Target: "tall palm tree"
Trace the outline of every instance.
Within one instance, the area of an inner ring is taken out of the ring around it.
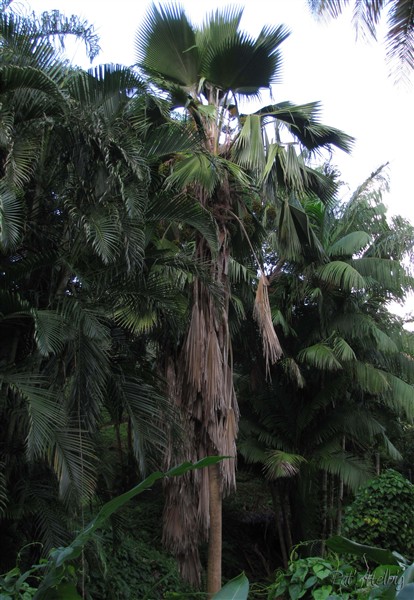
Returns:
[[[166,445],[162,423],[173,415],[160,394],[161,384],[145,373],[150,335],[162,319],[180,320],[185,302],[175,279],[186,270],[203,278],[203,269],[176,244],[167,245],[157,238],[157,227],[187,226],[197,229],[209,240],[216,236],[211,218],[203,208],[184,200],[178,205],[169,198],[157,204],[149,198],[153,157],[192,147],[193,142],[181,134],[177,123],[173,133],[164,128],[162,141],[148,134],[146,115],[151,101],[140,78],[128,68],[103,66],[89,73],[68,66],[38,23],[9,14],[0,14],[0,97],[3,111],[0,126],[0,332],[1,427],[2,501],[3,527],[14,526],[38,539],[48,539],[44,549],[61,544],[65,533],[57,494],[72,509],[92,498],[97,486],[97,447],[103,415],[107,409],[117,427],[122,420],[129,422],[131,448],[142,474],[146,460]],[[23,508],[16,526],[12,504]]]
[[[401,419],[411,421],[414,417],[414,404],[412,399],[413,359],[401,321],[389,313],[388,304],[393,299],[401,301],[412,288],[414,280],[403,263],[413,250],[414,232],[413,226],[399,218],[390,223],[381,200],[382,187],[385,183],[382,166],[366,180],[346,204],[332,203],[327,207],[313,197],[303,201],[313,230],[320,242],[321,257],[302,256],[286,261],[275,275],[274,286],[270,288],[270,301],[284,351],[284,358],[272,371],[272,383],[263,387],[261,376],[252,375],[249,388],[243,390],[246,406],[239,449],[248,462],[262,463],[274,490],[282,489],[286,506],[276,501],[276,512],[281,515],[281,521],[288,529],[290,511],[285,490],[295,490],[291,500],[312,476],[314,483],[321,471],[323,518],[320,531],[300,531],[304,537],[327,535],[328,482],[336,479],[338,490],[346,486],[354,489],[374,470],[373,453],[381,448],[388,457],[399,459],[400,455],[390,440],[393,426]],[[280,529],[282,555],[287,559],[291,535]],[[241,362],[243,372],[254,369]],[[256,372],[260,361],[257,356],[253,366]],[[338,499],[338,516],[340,521],[340,499]],[[302,509],[305,519],[310,516]]]
[[[198,152],[176,154],[169,162],[165,185],[174,193],[184,193],[212,213],[217,226],[218,248],[213,248],[203,236],[197,238],[195,256],[210,266],[211,277],[221,295],[215,298],[197,277],[192,286],[192,310],[185,339],[168,365],[172,396],[184,411],[189,440],[184,457],[194,459],[210,454],[230,456],[220,467],[212,467],[208,472],[195,475],[192,487],[176,483],[180,488],[171,493],[167,503],[165,539],[181,560],[183,574],[194,581],[199,579],[198,539],[209,531],[208,591],[210,595],[221,587],[221,497],[235,487],[235,444],[239,412],[233,385],[232,349],[228,318],[231,293],[229,273],[237,234],[249,242],[244,221],[255,219],[252,207],[255,199],[261,202],[261,192],[266,188],[277,207],[286,206],[285,213],[291,215],[287,190],[294,192],[312,185],[324,189],[324,177],[314,178],[292,142],[311,151],[333,145],[348,151],[351,139],[335,129],[317,123],[317,103],[296,107],[288,102],[267,106],[251,114],[243,114],[240,103],[244,100],[259,100],[261,89],[269,89],[279,78],[281,63],[280,46],[289,33],[283,26],[266,26],[255,39],[239,29],[243,10],[232,7],[208,16],[201,28],[192,26],[180,5],[151,6],[137,35],[136,42],[139,70],[160,95],[170,102],[171,117],[185,122],[191,132],[199,137],[200,143]],[[266,288],[262,279],[256,313],[269,361],[276,361],[280,354],[280,347],[267,313]],[[283,130],[289,135],[283,139]]]
[[[414,0],[354,0],[353,5],[353,18],[357,31],[360,27],[363,32],[376,39],[377,28],[384,13],[387,13],[387,33],[386,37],[387,47],[387,58],[393,64],[397,75],[402,75],[414,69]],[[336,18],[350,4],[350,0],[307,0],[313,13]]]

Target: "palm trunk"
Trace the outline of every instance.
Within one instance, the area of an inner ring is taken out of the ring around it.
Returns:
[[[281,504],[280,495],[277,482],[275,481],[270,483],[270,488],[275,515],[276,527],[278,532],[279,542],[282,560],[283,568],[286,570],[288,567],[288,550],[286,545],[285,536],[284,517],[282,508]]]
[[[220,486],[220,474],[218,465],[209,466],[209,511],[210,519],[207,572],[207,590],[208,598],[210,599],[221,589],[221,573],[222,551],[222,496]]]
[[[327,472],[324,470],[322,473],[322,517],[321,540],[322,540],[321,547],[321,555],[324,556],[325,552],[327,532],[327,520],[328,498],[328,481]]]
[[[340,476],[339,481],[338,501],[337,504],[337,514],[336,531],[337,535],[340,535],[342,530],[342,520],[343,508],[344,486],[344,481],[342,476]],[[345,451],[346,445],[346,439],[344,435],[342,438],[342,450]]]
[[[380,454],[381,453],[377,452],[375,454],[375,466],[376,474],[378,477],[381,473],[381,465]]]
[[[328,519],[328,537],[331,537],[333,535],[334,521],[334,502],[335,482],[334,477],[335,476],[331,475],[328,480],[329,486],[329,496]]]

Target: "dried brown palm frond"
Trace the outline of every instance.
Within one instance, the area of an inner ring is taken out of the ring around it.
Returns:
[[[253,312],[253,315],[259,327],[263,342],[263,352],[266,364],[266,373],[270,374],[270,365],[278,361],[282,354],[282,349],[279,340],[277,336],[272,322],[270,305],[268,293],[268,289],[269,283],[263,271],[258,282]]]

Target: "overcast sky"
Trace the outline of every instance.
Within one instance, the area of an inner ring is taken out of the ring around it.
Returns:
[[[338,150],[332,160],[340,169],[343,180],[350,186],[343,189],[344,198],[373,171],[388,161],[391,191],[385,198],[390,213],[402,215],[414,223],[414,194],[411,176],[414,170],[414,158],[411,145],[414,138],[414,86],[395,86],[390,78],[383,44],[374,42],[356,41],[349,11],[336,20],[328,23],[316,21],[309,13],[306,0],[242,0],[235,2],[221,0],[182,0],[182,4],[193,22],[201,22],[208,13],[216,8],[234,4],[245,6],[242,27],[254,35],[266,24],[286,24],[291,31],[291,35],[282,45],[283,62],[282,83],[274,88],[274,102],[289,100],[295,103],[304,103],[317,100],[322,102],[322,122],[337,127],[354,136],[356,141],[352,154],[348,156]],[[135,33],[150,2],[144,0],[14,0],[15,7],[24,12],[49,10],[55,8],[67,14],[78,14],[94,25],[101,39],[102,51],[94,63],[112,62],[130,65],[135,62],[134,41]],[[83,66],[88,66],[83,50],[75,53],[71,47],[69,56]]]
[[[315,21],[310,15],[305,0],[242,0],[236,4],[245,6],[243,28],[256,34],[264,24],[286,24],[293,33],[281,47],[284,59],[283,80],[274,90],[275,101],[289,100],[298,104],[318,100],[322,103],[322,120],[327,124],[337,127],[354,136],[357,140],[350,158],[340,152],[336,153],[333,160],[340,168],[344,180],[352,190],[382,163],[390,162],[391,193],[385,199],[391,213],[401,214],[414,222],[414,194],[411,177],[414,167],[410,141],[414,139],[414,121],[412,114],[414,103],[414,87],[395,87],[389,77],[382,44],[355,40],[355,33],[350,21],[350,13],[345,14],[339,19],[328,24]],[[68,14],[75,13],[94,24],[101,38],[102,51],[96,62],[116,62],[130,65],[135,62],[134,47],[135,32],[149,3],[145,0],[38,0],[14,0],[15,5],[24,10],[40,11],[56,8]],[[212,0],[183,0],[182,4],[192,20],[199,23],[208,12],[220,6],[226,6],[232,2]],[[82,52],[77,52],[76,60],[86,66]]]

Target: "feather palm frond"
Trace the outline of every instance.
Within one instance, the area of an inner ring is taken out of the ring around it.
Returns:
[[[280,450],[266,451],[266,456],[263,469],[264,469],[265,477],[269,480],[274,480],[283,477],[293,477],[298,474],[303,463],[307,462],[303,456],[286,452]]]
[[[304,349],[299,352],[297,357],[299,361],[313,366],[322,370],[329,370],[333,371],[343,369],[341,362],[338,359],[334,350],[324,343],[319,343]]]
[[[372,465],[366,460],[346,452],[339,451],[336,453],[329,452],[329,456],[323,456],[323,454],[315,459],[318,468],[326,471],[331,474],[339,476],[349,488],[355,491],[366,481],[368,477],[373,475]]]
[[[6,249],[12,249],[17,246],[21,238],[24,219],[24,211],[20,196],[13,192],[3,179],[0,183],[0,247]]]
[[[348,292],[365,288],[367,284],[363,276],[351,265],[345,262],[336,260],[322,266],[317,269],[317,275],[323,282],[343,289]]]
[[[365,231],[354,231],[334,241],[327,250],[327,254],[332,257],[337,256],[347,256],[351,257],[355,254],[360,252],[367,247],[371,240],[371,236]]]

